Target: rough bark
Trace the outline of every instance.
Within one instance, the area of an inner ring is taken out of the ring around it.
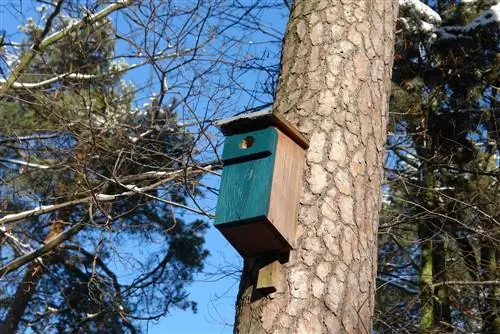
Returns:
[[[311,140],[306,162],[296,247],[285,264],[283,279],[276,292],[266,295],[255,290],[256,273],[264,259],[246,259],[238,298],[235,333],[370,333],[374,300],[376,265],[376,241],[388,103],[393,51],[394,22],[397,15],[397,1],[383,1],[295,0],[285,37],[280,81],[274,111],[282,114]]]
[[[422,219],[419,223],[419,227],[418,232],[421,255],[420,280],[420,315],[419,328],[422,333],[437,331],[445,333],[452,330],[449,298],[447,285],[443,284],[433,288],[433,284],[438,283],[443,283],[447,281],[445,257],[446,259],[445,240],[442,234],[445,227],[439,219],[431,213],[438,210],[436,194],[433,190],[436,186],[435,173],[436,166],[428,162],[424,162],[425,169],[422,185],[423,189],[426,189],[424,198],[425,209],[431,214],[427,215],[422,211]],[[422,142],[423,147],[426,147],[427,142]]]
[[[434,293],[432,288],[433,278],[433,246],[432,241],[433,235],[432,228],[428,226],[430,224],[422,223],[419,226],[419,241],[421,254],[420,273],[420,314],[419,327],[422,332],[426,332],[431,330],[434,324],[434,306],[433,297]]]
[[[448,285],[444,284],[447,280],[446,255],[445,238],[440,235],[435,235],[433,242],[432,262],[433,266],[433,283],[443,283],[442,285],[435,288],[433,301],[434,307],[434,322],[440,326],[440,330],[444,333],[453,331],[451,315],[450,301],[449,294]]]
[[[483,331],[486,333],[500,333],[500,329],[499,294],[499,288],[496,286],[484,286],[479,288],[484,295],[485,299],[482,316],[483,316]],[[497,263],[497,252],[496,247],[489,245],[481,248],[480,256],[481,258],[481,279],[485,281],[489,281],[498,279],[499,273]]]

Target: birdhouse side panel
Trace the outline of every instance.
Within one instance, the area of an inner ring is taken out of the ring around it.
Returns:
[[[278,140],[272,185],[269,213],[268,218],[274,226],[287,241],[290,245],[294,245],[298,214],[298,208],[302,187],[303,170],[305,158],[305,150],[286,135],[278,130]]]

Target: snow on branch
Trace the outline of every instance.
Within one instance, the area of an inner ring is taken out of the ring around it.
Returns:
[[[431,285],[432,288],[434,288],[445,285],[462,285],[464,286],[469,285],[480,286],[487,285],[500,286],[500,281],[498,280],[491,280],[489,281],[448,281],[436,283]]]
[[[203,174],[218,168],[218,166],[207,165],[205,166],[196,167],[165,173],[159,181],[143,187],[139,187],[134,185],[127,185],[122,183],[123,181],[116,182],[129,190],[124,192],[112,194],[97,193],[86,197],[52,205],[41,205],[33,209],[6,215],[0,218],[0,227],[5,224],[20,221],[27,218],[41,215],[67,207],[95,202],[109,202],[132,196],[139,194],[149,197],[167,204],[187,210],[199,214],[208,215],[207,213],[179,203],[174,202],[150,195],[147,193],[174,179],[188,175]],[[147,179],[153,175],[148,174],[146,175],[136,175],[137,179]],[[135,181],[132,177],[126,181]]]
[[[82,229],[83,229],[84,225],[79,223],[55,236],[47,242],[41,247],[35,250],[32,250],[28,253],[24,254],[10,262],[0,269],[0,278],[1,278],[8,273],[13,271],[26,264],[34,260],[47,253],[58,246],[62,243],[70,238],[77,233]]]
[[[5,226],[0,225],[0,235],[1,235],[7,239],[12,245],[14,249],[20,253],[30,252],[33,251],[33,250],[29,244],[24,243],[16,237],[16,236],[9,232]]]
[[[41,87],[61,80],[65,78],[79,80],[91,80],[97,76],[89,74],[71,73],[64,73],[66,74],[56,75],[52,78],[35,83],[28,83],[18,82],[14,81],[11,85],[11,88],[18,89],[31,89]],[[8,81],[4,79],[0,79],[0,84],[4,84]]]
[[[43,52],[46,48],[60,40],[71,33],[90,25],[94,24],[107,17],[114,12],[132,4],[133,0],[122,0],[113,3],[106,7],[98,13],[89,15],[62,29],[46,37],[41,41],[32,45],[28,52],[22,57],[17,65],[13,70],[8,78],[0,87],[0,94],[6,92],[11,88],[38,53]]]
[[[430,7],[418,0],[399,0],[400,10],[406,12],[413,17],[418,18],[432,24],[436,24],[440,25],[442,21],[440,15],[436,12]]]
[[[62,135],[64,133],[62,132],[52,132],[54,133],[46,134],[37,134],[21,136],[5,137],[0,137],[0,144],[7,143],[12,143],[25,141],[38,140],[42,140],[51,139]]]
[[[27,83],[23,82],[18,82],[17,79],[10,83],[10,88],[17,89],[33,89],[38,88],[66,79],[78,80],[81,81],[97,79],[101,77],[120,74],[150,64],[151,62],[180,57],[194,52],[203,46],[202,44],[195,47],[182,50],[172,53],[167,53],[161,52],[153,57],[149,57],[147,60],[134,64],[129,64],[125,63],[124,65],[112,69],[107,73],[96,75],[92,74],[72,73],[54,74],[54,77],[38,82]],[[4,88],[1,85],[6,84],[11,80],[0,79],[0,87],[0,91]]]
[[[491,24],[500,22],[500,2],[498,2],[487,10],[483,12],[476,18],[465,26],[441,26],[442,20],[439,14],[430,7],[418,0],[399,0],[400,8],[400,16],[398,20],[407,32],[420,34],[426,36],[427,42],[431,43],[438,39],[455,39],[460,38],[475,30]]]
[[[471,22],[464,26],[445,26],[440,29],[440,33],[444,36],[448,38],[455,38],[471,31],[490,24],[493,23],[500,23],[500,2],[491,7],[490,9],[486,10],[479,16]]]
[[[52,166],[39,164],[16,159],[0,158],[0,162],[8,163],[22,166],[29,167],[37,169],[49,169],[54,166]]]

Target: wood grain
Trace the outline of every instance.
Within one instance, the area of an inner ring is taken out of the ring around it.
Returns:
[[[278,286],[281,279],[282,271],[282,264],[278,261],[280,260],[276,260],[264,266],[259,270],[258,275],[256,286],[257,289],[262,291],[268,293],[274,292],[278,290]]]
[[[269,220],[286,240],[292,248],[294,247],[298,213],[298,206],[301,192],[302,178],[305,155],[305,151],[290,138],[282,132],[278,130],[278,139],[272,184],[270,204],[268,216]]]
[[[222,158],[232,163],[225,165],[223,170],[215,221],[216,226],[222,224],[244,222],[266,216],[269,210],[269,200],[271,192],[272,178],[278,134],[274,128],[269,128],[264,130],[254,131],[229,137],[226,141]],[[254,136],[256,140],[255,145],[245,151],[239,148],[240,140],[247,136]],[[255,158],[255,153],[270,152],[269,156]],[[236,160],[239,158],[247,158],[250,160]]]
[[[305,153],[304,149],[286,134],[274,127],[234,135],[226,141],[223,156],[230,163],[224,167],[216,215],[215,225],[241,255],[245,257],[268,253],[285,251],[293,249],[297,221],[298,205],[300,196],[302,175]],[[249,156],[238,147],[241,139],[250,135],[255,138],[255,148],[251,147]],[[265,151],[270,151],[271,155],[264,157],[258,157],[254,154]]]
[[[240,115],[215,122],[215,125],[219,127],[221,131],[225,136],[266,128],[272,126],[277,128],[289,137],[300,146],[305,149],[309,148],[309,143],[306,137],[301,134],[293,125],[280,114],[274,113],[272,109],[249,113]]]

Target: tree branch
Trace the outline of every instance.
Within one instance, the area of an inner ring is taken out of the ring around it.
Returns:
[[[416,17],[414,18],[422,19],[431,23],[441,24],[441,16],[430,7],[422,2],[418,0],[399,0],[400,11],[407,10],[411,16]]]
[[[60,245],[60,244],[69,239],[83,229],[84,225],[79,223],[72,227],[67,230],[60,233],[51,239],[41,247],[29,253],[17,258],[6,265],[0,269],[0,278],[9,273],[45,254],[49,252]]]
[[[49,169],[53,167],[53,166],[37,164],[35,163],[28,162],[21,160],[4,158],[0,158],[0,162],[10,163],[13,164],[29,167],[39,169]]]
[[[377,280],[383,284],[381,285],[389,285],[398,288],[411,295],[418,295],[420,292],[420,290],[412,288],[406,284],[405,284],[398,282],[398,279],[392,279],[394,280],[389,279],[379,276],[377,276]],[[377,287],[380,288],[381,286]]]
[[[500,281],[496,280],[493,280],[489,281],[448,281],[436,283],[431,285],[432,289],[433,288],[445,285],[455,285],[470,286],[485,285],[489,285],[500,286]]]
[[[32,249],[29,244],[26,244],[21,241],[15,236],[11,233],[7,231],[7,230],[4,226],[0,225],[0,234],[4,235],[5,237],[11,245],[11,247],[21,254],[32,251]]]
[[[120,198],[133,196],[139,194],[145,194],[174,179],[180,177],[187,175],[191,175],[202,174],[214,169],[220,168],[220,166],[213,166],[210,165],[202,167],[194,167],[166,173],[161,180],[150,185],[142,187],[138,187],[133,185],[122,185],[130,191],[114,194],[110,194],[98,193],[93,196],[90,196],[58,204],[42,206],[29,210],[17,213],[6,215],[0,219],[0,225],[11,223],[22,220],[29,217],[37,216],[75,205],[94,202],[94,198],[100,202],[108,202],[116,200]],[[195,213],[206,215],[205,213],[182,204],[166,200],[153,196],[155,200],[160,200],[165,203],[188,210]],[[128,178],[127,182],[133,182],[134,178]],[[151,174],[156,176],[159,174]]]
[[[15,81],[12,83],[10,88],[17,89],[30,89],[39,88],[46,85],[59,81],[66,78],[78,80],[89,80],[93,79],[97,77],[97,75],[86,74],[76,73],[65,73],[60,75],[56,75],[52,78],[35,83],[29,83],[19,82]],[[0,84],[4,84],[8,81],[3,79],[0,80]]]
[[[487,10],[483,11],[479,16],[464,26],[447,26],[439,27],[441,24],[441,17],[431,8],[418,0],[399,0],[400,8],[401,13],[407,13],[397,20],[404,26],[404,29],[412,33],[422,33],[428,37],[427,42],[433,42],[437,39],[455,39],[460,38],[473,31],[487,25],[500,22],[500,4],[498,2]]]
[[[180,57],[195,51],[204,44],[195,47],[172,53],[164,54],[162,52],[150,59],[134,64],[128,64],[123,68],[103,74],[96,75],[94,74],[72,73],[54,74],[54,77],[38,82],[28,83],[18,82],[17,79],[12,82],[9,88],[16,89],[33,89],[42,87],[64,79],[82,80],[91,80],[100,78],[106,76],[115,75],[141,67],[151,63],[151,62]],[[9,80],[0,79],[0,84],[7,84]],[[4,88],[0,87],[0,91]]]
[[[35,42],[22,58],[18,64],[11,73],[9,77],[0,88],[0,95],[1,95],[8,91],[15,83],[37,54],[43,52],[48,47],[73,32],[95,23],[105,18],[112,13],[131,4],[133,0],[120,0],[103,9],[103,10],[95,14],[90,15],[48,36],[39,42]]]

